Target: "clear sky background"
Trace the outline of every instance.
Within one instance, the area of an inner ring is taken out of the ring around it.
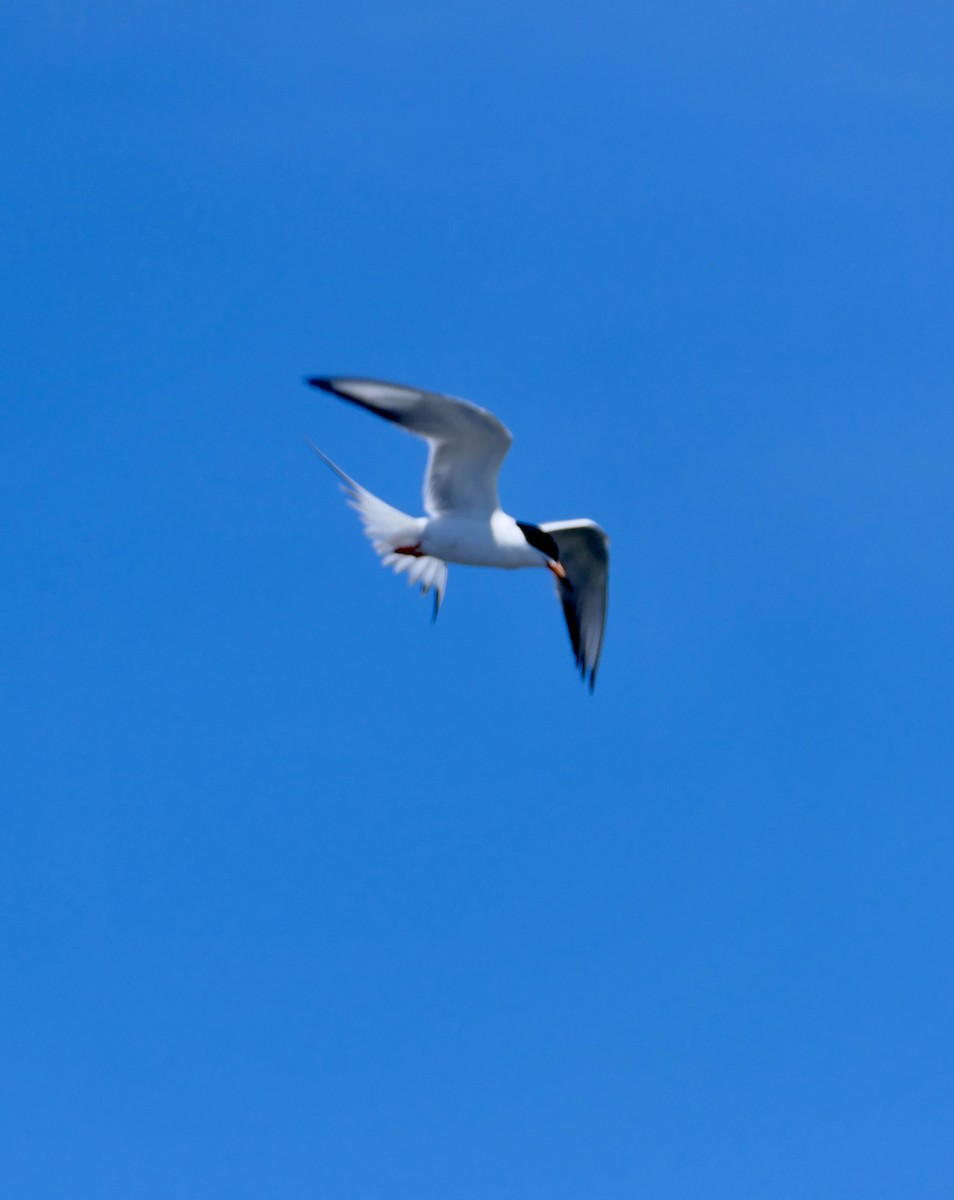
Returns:
[[[536,2],[160,3],[5,0],[0,26],[2,166],[2,718],[0,1080],[3,1194],[39,1200],[280,1197],[284,1200],[810,1200],[949,1199],[954,1188],[954,472],[954,10],[946,3]],[[308,373],[362,373],[453,392],[494,409],[516,435],[501,481],[504,504],[523,521],[592,516],[612,535],[611,612],[595,696],[580,686],[549,577],[453,568],[442,616],[381,568],[306,434],[374,493],[415,509],[425,450],[411,438],[300,384]]]

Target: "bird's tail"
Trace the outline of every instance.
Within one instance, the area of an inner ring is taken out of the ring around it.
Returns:
[[[436,619],[446,589],[447,577],[447,565],[443,560],[426,555],[418,556],[394,553],[397,547],[415,545],[419,540],[424,520],[409,515],[389,505],[369,492],[344,472],[306,437],[307,444],[338,477],[350,505],[358,512],[365,532],[382,561],[382,565],[390,567],[397,573],[406,573],[410,584],[419,584],[423,595],[433,589],[434,593],[433,619]]]

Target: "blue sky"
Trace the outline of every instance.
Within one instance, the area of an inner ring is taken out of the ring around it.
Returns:
[[[0,876],[5,1192],[38,1200],[72,1197],[495,1200],[949,1197],[954,1180],[954,814],[954,571],[951,560],[954,435],[951,7],[932,3],[411,4],[8,3],[0,23],[4,105],[2,355],[3,793]],[[378,496],[415,509],[424,449],[395,430],[300,384],[314,373],[376,375],[457,393],[494,409],[516,435],[501,481],[504,504],[523,521],[592,516],[612,535],[611,613],[595,696],[580,686],[548,577],[453,569],[441,616],[380,567],[305,434]]]

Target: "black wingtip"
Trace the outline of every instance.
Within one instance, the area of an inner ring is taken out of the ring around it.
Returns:
[[[304,382],[308,385],[333,394],[335,391],[333,380],[327,377],[304,377]]]
[[[374,383],[374,381],[354,379],[346,376],[328,377],[314,376],[303,378],[306,384],[331,394],[339,399],[355,405],[391,422],[400,424],[400,416],[394,412],[362,398],[348,389],[348,384]],[[384,389],[390,385],[383,384]]]

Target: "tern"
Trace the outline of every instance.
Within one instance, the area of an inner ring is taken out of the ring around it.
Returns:
[[[497,483],[500,467],[513,441],[510,431],[490,412],[463,399],[369,378],[307,377],[306,383],[377,415],[426,440],[430,449],[423,484],[424,516],[415,517],[386,504],[352,479],[310,441],[311,448],[338,477],[384,565],[408,574],[409,581],[434,594],[435,620],[446,588],[448,563],[503,568],[546,568],[552,573],[563,609],[577,667],[592,693],[603,643],[608,591],[608,536],[593,520],[581,519],[533,524],[516,520],[500,508]]]

